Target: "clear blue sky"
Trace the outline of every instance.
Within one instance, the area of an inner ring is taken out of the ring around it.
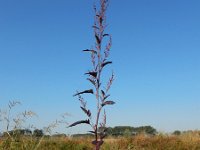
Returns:
[[[109,7],[107,19],[109,24],[108,31],[113,37],[113,45],[111,55],[112,65],[109,70],[113,70],[117,76],[111,91],[112,98],[116,100],[116,105],[107,109],[108,119],[108,126],[127,125],[134,126],[147,125],[151,125],[160,131],[172,131],[176,129],[184,130],[193,129],[200,129],[200,84],[200,0],[128,0],[124,1],[112,0]],[[34,110],[39,116],[39,121],[35,121],[40,128],[55,119],[65,111],[73,115],[67,118],[69,123],[86,117],[80,110],[78,100],[72,96],[77,89],[81,90],[89,87],[90,84],[85,80],[84,72],[90,69],[90,64],[89,57],[80,50],[93,46],[94,40],[91,26],[93,25],[93,0],[35,0],[31,1],[23,0],[0,0],[0,107],[5,108],[9,100],[18,100],[22,102],[21,110]],[[82,132],[86,126],[81,126],[70,129],[61,129],[67,133]]]

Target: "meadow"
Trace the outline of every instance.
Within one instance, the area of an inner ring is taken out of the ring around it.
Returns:
[[[187,131],[189,132],[185,132],[180,135],[176,135],[160,134],[162,133],[152,136],[148,136],[144,134],[136,135],[137,136],[123,137],[107,137],[104,142],[101,149],[104,150],[199,150],[200,148],[200,132],[198,131]],[[22,137],[18,137],[17,140],[13,141],[8,137],[7,138],[5,137],[1,138],[0,143],[0,149],[3,150],[92,150],[91,138],[89,136],[88,138],[82,137],[75,138],[71,137],[41,137],[39,138],[23,136]]]

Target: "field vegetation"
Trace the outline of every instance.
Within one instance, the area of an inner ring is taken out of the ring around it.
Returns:
[[[121,136],[117,137],[109,136],[103,141],[105,141],[101,148],[103,150],[200,150],[200,131],[188,131],[182,133],[179,135],[170,134],[165,134],[149,135],[143,133],[136,135],[132,136]],[[42,150],[92,150],[93,145],[91,143],[92,137],[78,136],[80,137],[57,136],[45,136],[41,137],[27,136],[18,136],[14,141],[8,137],[1,137],[0,144],[0,149],[5,150]]]

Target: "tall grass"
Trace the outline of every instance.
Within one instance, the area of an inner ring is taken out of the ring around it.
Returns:
[[[186,133],[179,136],[175,135],[165,135],[147,136],[143,134],[132,137],[128,137],[128,138],[123,137],[115,138],[111,137],[104,139],[104,143],[101,148],[103,150],[199,150],[200,148],[200,137],[199,132],[195,131],[195,132]],[[39,148],[38,146],[37,150],[92,150],[93,148],[92,144],[91,143],[91,138],[78,138],[62,137],[56,138],[58,137],[45,137],[41,142]],[[9,147],[5,147],[5,139],[0,139],[0,149],[3,150],[31,150],[35,148],[35,147],[38,143],[38,139],[34,138],[32,139],[29,137],[23,137],[22,141],[16,143]]]
[[[0,150],[34,150],[41,149],[41,145],[47,142],[47,141],[51,142],[50,141],[47,135],[51,135],[52,134],[52,130],[56,128],[58,126],[63,123],[66,124],[65,117],[65,115],[62,115],[62,120],[57,120],[53,122],[46,127],[45,126],[42,130],[38,130],[35,126],[31,124],[27,124],[27,120],[35,116],[37,116],[36,113],[35,113],[31,111],[27,111],[16,113],[14,109],[19,105],[21,105],[21,103],[17,101],[10,101],[7,108],[1,109],[0,110],[0,127],[1,125],[0,132],[3,134],[0,138]],[[42,131],[42,135],[35,135],[34,132],[31,131]],[[27,132],[28,134],[24,133]]]

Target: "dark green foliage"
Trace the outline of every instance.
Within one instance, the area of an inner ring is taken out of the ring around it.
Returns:
[[[172,133],[175,135],[181,135],[181,131],[177,130],[176,130]]]
[[[107,130],[107,134],[109,135],[118,136],[122,136],[126,133],[124,132],[130,131],[132,135],[134,135],[138,134],[143,133],[151,135],[155,135],[157,133],[156,129],[150,126],[133,127],[130,126],[117,126],[113,128],[109,127]]]
[[[32,135],[32,131],[29,129],[16,129],[14,130],[8,131],[8,133],[6,132],[3,133],[3,136],[7,136],[9,132],[10,136],[21,135]]]
[[[39,129],[35,129],[33,132],[33,136],[36,137],[40,137],[44,136],[43,130]]]

